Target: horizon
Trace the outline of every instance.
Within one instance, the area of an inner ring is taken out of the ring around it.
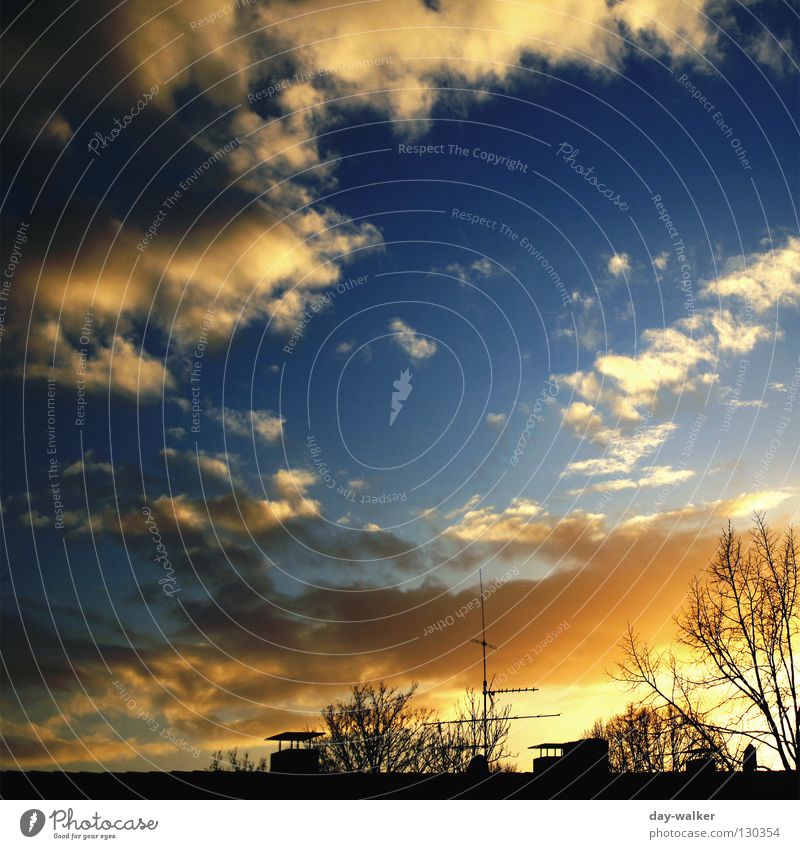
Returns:
[[[538,687],[502,700],[515,714],[561,714],[513,722],[508,743],[519,769],[529,771],[533,743],[578,740],[596,720],[619,714],[636,696],[612,679],[628,624],[658,651],[675,645],[675,617],[729,520],[745,538],[757,513],[779,534],[797,521],[800,365],[800,221],[797,214],[797,12],[782,3],[592,3],[422,2],[344,4],[137,0],[101,14],[88,7],[13,3],[6,13],[0,319],[3,692],[0,769],[202,770],[219,747],[266,756],[270,734],[319,726],[319,712],[361,681],[418,687],[412,702],[449,718],[466,688],[482,689],[479,568],[484,586],[488,669],[502,688]]]

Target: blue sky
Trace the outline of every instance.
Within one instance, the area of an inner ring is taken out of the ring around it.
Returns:
[[[498,670],[507,668],[566,620],[570,626],[529,673],[542,683],[541,706],[562,708],[562,718],[514,732],[518,749],[543,737],[573,736],[627,698],[606,676],[627,620],[664,643],[687,581],[707,561],[726,517],[744,527],[757,509],[781,528],[797,514],[798,271],[797,14],[785,3],[576,4],[573,18],[554,4],[365,3],[326,11],[310,3],[257,3],[226,11],[216,2],[169,7],[143,1],[88,28],[95,12],[80,9],[43,37],[36,10],[23,12],[7,31],[3,255],[8,285],[3,327],[2,476],[6,637],[21,648],[7,670],[5,757],[12,765],[187,765],[193,755],[155,737],[119,700],[112,682],[123,680],[153,716],[205,753],[226,742],[254,748],[265,734],[313,721],[319,709],[357,680],[420,681],[420,698],[444,711],[477,674],[473,620],[432,638],[424,630],[475,595],[479,565],[498,586],[490,614]]]

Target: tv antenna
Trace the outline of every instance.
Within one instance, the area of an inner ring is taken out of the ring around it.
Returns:
[[[491,685],[494,679],[489,680],[487,673],[487,647],[495,651],[498,647],[486,641],[485,602],[481,567],[479,572],[481,611],[481,640],[474,638],[469,641],[479,644],[482,648],[482,667],[483,671],[482,694],[482,716],[478,718],[469,718],[446,721],[438,721],[425,724],[456,724],[482,722],[483,748],[484,757],[488,763],[489,752],[488,733],[488,710],[489,702],[494,706],[494,697],[498,695],[516,693],[536,692],[540,689],[536,687],[502,688],[495,688]],[[544,718],[559,717],[560,713],[548,714],[522,715],[506,717],[509,721]]]

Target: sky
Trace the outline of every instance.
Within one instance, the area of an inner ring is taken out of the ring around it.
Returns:
[[[0,313],[3,688],[0,758],[5,769],[203,769],[218,746],[268,753],[264,736],[319,725],[319,710],[360,681],[419,686],[414,700],[446,715],[468,686],[480,688],[479,568],[484,587],[490,672],[502,686],[540,688],[513,700],[513,713],[561,716],[514,723],[510,747],[528,769],[527,745],[574,738],[632,698],[612,676],[628,623],[655,647],[669,647],[688,583],[709,561],[726,520],[745,532],[757,510],[778,530],[798,518],[800,279],[797,6],[786,2],[527,0],[171,3],[137,0],[106,8],[35,2],[7,5],[2,25],[3,163]]]

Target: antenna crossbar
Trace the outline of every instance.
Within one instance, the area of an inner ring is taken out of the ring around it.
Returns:
[[[528,715],[510,716],[506,718],[509,720],[531,719],[534,718],[544,718],[559,717],[562,715],[559,713],[552,714],[546,714]]]
[[[464,724],[462,723],[483,723],[482,717],[472,717],[452,720],[439,720],[426,722],[422,725]],[[543,718],[558,717],[562,715],[560,713],[556,714],[523,715],[504,717],[508,720],[516,720],[536,718]]]
[[[513,688],[491,689],[487,690],[488,695],[492,695],[506,693],[536,692],[539,691],[539,688],[533,687],[527,688]]]

